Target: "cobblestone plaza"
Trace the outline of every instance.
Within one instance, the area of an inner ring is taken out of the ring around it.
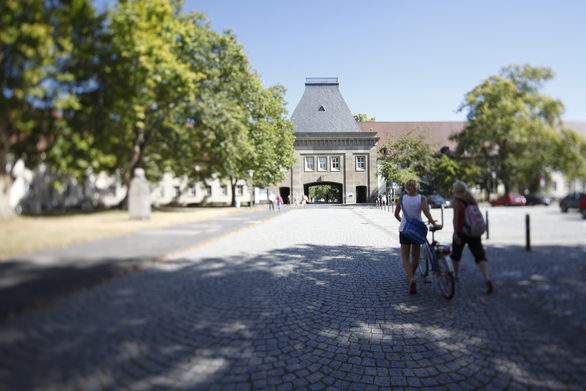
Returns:
[[[397,226],[391,213],[368,205],[290,208],[229,234],[217,233],[215,238],[183,251],[139,271],[75,293],[0,323],[0,390],[88,390],[247,390],[258,389],[363,390],[412,389],[445,390],[582,390],[586,381],[586,315],[585,222],[576,214],[561,214],[557,208],[490,208],[491,238],[486,241],[490,268],[497,292],[489,297],[484,294],[482,279],[466,249],[456,298],[447,302],[433,284],[418,283],[418,294],[410,297],[399,255]],[[189,232],[189,225],[179,230],[160,230],[138,234],[144,239],[163,242],[180,232]],[[533,252],[524,252],[524,213],[533,215]],[[444,244],[452,235],[449,227],[437,235]],[[451,210],[445,210],[445,222],[451,222]]]

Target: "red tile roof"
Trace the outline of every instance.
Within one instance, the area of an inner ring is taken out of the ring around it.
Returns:
[[[457,147],[455,142],[449,140],[450,135],[462,131],[467,123],[463,121],[433,122],[386,122],[372,121],[370,122],[358,122],[360,129],[365,132],[377,132],[377,135],[380,139],[378,143],[379,148],[387,144],[391,138],[395,138],[410,131],[415,129],[424,131],[428,131],[428,141],[433,144],[439,149],[446,146],[453,150]],[[580,122],[570,121],[564,123],[564,126],[572,129],[579,133],[586,138],[586,122]]]
[[[387,143],[391,138],[395,138],[412,130],[428,131],[428,141],[433,144],[439,149],[445,146],[455,149],[456,144],[449,140],[450,135],[457,133],[463,130],[467,123],[459,121],[447,122],[383,122],[373,121],[371,122],[359,122],[358,124],[362,131],[369,132],[376,132],[380,140],[378,143],[379,148]]]

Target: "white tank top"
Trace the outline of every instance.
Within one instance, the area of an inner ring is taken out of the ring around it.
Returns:
[[[421,196],[422,195],[418,194],[414,196],[404,195],[402,199],[402,217],[399,229],[400,232],[403,232],[403,229],[406,223],[405,209],[409,218],[417,219],[423,221],[421,215],[422,210],[421,207]]]

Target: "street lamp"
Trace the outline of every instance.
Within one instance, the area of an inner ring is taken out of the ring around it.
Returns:
[[[250,180],[250,206],[252,209],[253,205],[254,192],[253,187],[253,180],[254,170],[250,169],[249,168],[248,172]]]

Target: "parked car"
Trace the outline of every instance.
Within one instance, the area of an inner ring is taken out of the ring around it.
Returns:
[[[440,208],[442,207],[447,208],[451,207],[451,202],[440,195],[431,195],[429,196],[428,197],[428,203],[431,209],[432,208]]]
[[[496,199],[490,201],[491,206],[497,206],[501,205],[506,206],[522,206],[526,205],[526,198],[522,194],[518,193],[512,193],[510,192]]]
[[[586,219],[586,193],[579,198],[579,202],[578,204],[580,213],[582,214],[582,218],[585,219]]]
[[[526,205],[542,205],[549,206],[552,202],[551,198],[540,194],[528,194],[524,195],[524,196],[526,200]]]
[[[578,209],[579,207],[579,200],[581,196],[586,195],[586,193],[574,192],[570,193],[564,197],[559,201],[559,205],[562,212],[565,213],[570,209]]]

